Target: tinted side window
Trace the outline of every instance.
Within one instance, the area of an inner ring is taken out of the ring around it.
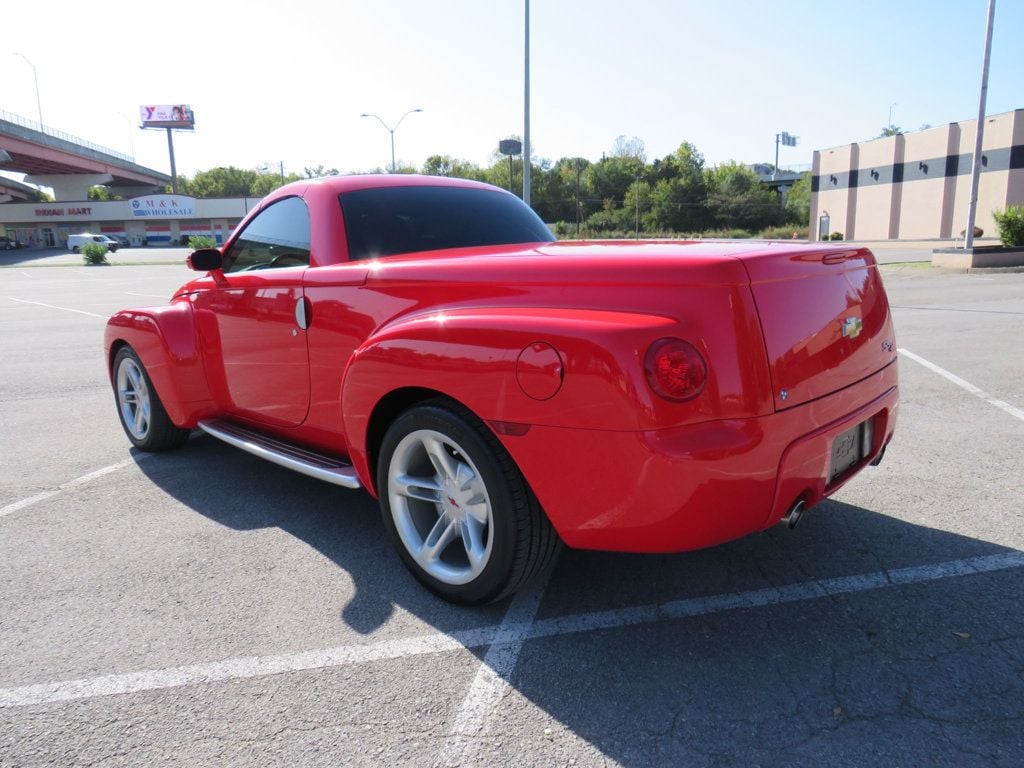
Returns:
[[[464,247],[552,241],[554,237],[538,216],[518,198],[498,191],[451,187],[385,187],[344,193],[340,197],[347,235],[350,259],[355,260],[406,253]]]
[[[301,198],[291,197],[277,202],[260,212],[246,227],[225,255],[225,272],[235,272],[274,268],[308,265],[310,260],[310,222],[307,206]]]

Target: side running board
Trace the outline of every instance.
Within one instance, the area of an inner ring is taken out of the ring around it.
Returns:
[[[200,420],[197,426],[210,435],[242,450],[296,472],[346,488],[359,489],[361,485],[352,466],[338,458],[301,447],[224,420]]]

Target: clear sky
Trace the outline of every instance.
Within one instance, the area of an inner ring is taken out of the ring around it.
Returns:
[[[0,108],[35,120],[37,112],[32,69],[14,50],[36,65],[45,124],[127,153],[131,135],[140,164],[169,171],[165,133],[136,128],[139,104],[189,103],[196,114],[196,132],[175,134],[176,159],[181,174],[227,164],[249,168],[283,161],[287,172],[322,164],[348,173],[390,164],[389,136],[380,124],[359,114],[375,112],[392,125],[405,111],[419,107],[395,133],[398,161],[419,166],[430,154],[447,154],[485,165],[500,139],[523,131],[523,0],[244,0],[140,0],[8,2],[2,16],[6,52],[0,53]],[[773,161],[775,132],[784,130],[801,137],[798,148],[782,148],[781,163],[810,163],[812,150],[873,138],[889,120],[907,130],[976,116],[987,0],[619,0],[531,0],[532,137],[535,157],[581,156],[598,160],[620,134],[644,140],[649,160],[671,153],[683,140],[693,142],[710,163]],[[998,0],[987,110],[990,115],[1024,107],[1024,0]]]

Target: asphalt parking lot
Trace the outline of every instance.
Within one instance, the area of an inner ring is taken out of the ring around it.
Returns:
[[[896,439],[881,466],[865,472],[791,530],[774,529],[716,549],[672,556],[637,556],[565,551],[547,577],[512,600],[474,611],[446,605],[417,586],[387,542],[375,503],[365,493],[342,490],[283,470],[202,435],[177,452],[153,456],[131,452],[117,420],[101,354],[105,317],[122,307],[161,302],[191,274],[181,265],[41,267],[24,261],[0,269],[0,446],[0,765],[246,765],[1013,766],[1024,765],[1024,503],[1021,453],[1024,425],[1024,274],[950,274],[916,263],[882,269],[897,323],[902,395]]]

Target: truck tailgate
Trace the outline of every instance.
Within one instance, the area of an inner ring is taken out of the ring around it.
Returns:
[[[763,332],[773,386],[776,411],[792,407],[835,392],[868,376],[890,363],[896,357],[894,332],[888,303],[874,257],[868,249],[808,248],[793,249],[780,245],[740,257],[747,269]]]

